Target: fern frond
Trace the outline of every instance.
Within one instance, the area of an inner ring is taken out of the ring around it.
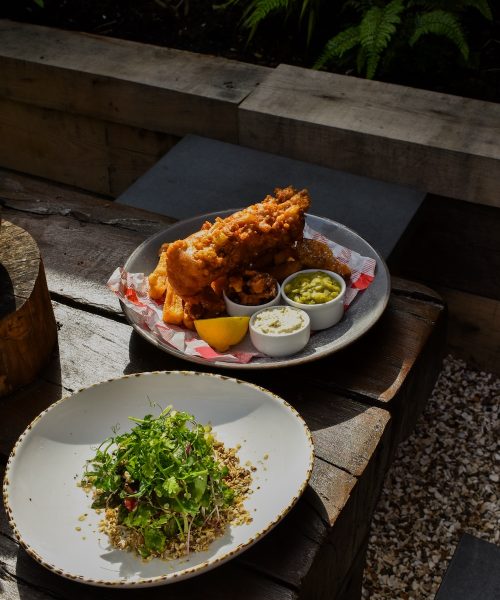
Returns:
[[[357,12],[361,14],[365,13],[368,10],[373,6],[373,0],[346,0],[344,3],[344,8],[353,8]]]
[[[252,0],[252,1],[244,12],[243,26],[251,30],[250,37],[252,37],[258,25],[267,17],[272,13],[282,10],[286,11],[289,8],[291,0]]]
[[[451,13],[439,10],[435,10],[417,16],[414,31],[409,40],[410,46],[413,46],[423,35],[430,34],[440,35],[445,37],[455,44],[466,61],[469,55],[469,48],[464,36],[463,30],[457,18]]]
[[[367,68],[366,77],[370,79],[374,77],[380,59],[383,52],[387,47],[393,35],[396,31],[396,25],[401,22],[400,13],[405,9],[402,0],[393,0],[384,7],[375,6],[366,12],[360,24],[360,43],[365,50],[367,55]]]
[[[227,0],[221,4],[213,4],[212,7],[215,10],[226,10],[235,5],[241,2],[241,0]]]
[[[357,54],[356,61],[356,67],[358,74],[363,74],[361,73],[365,70],[365,66],[367,62],[367,53],[363,46],[360,46],[360,47]]]
[[[299,18],[301,20],[303,17],[310,3],[310,0],[303,0]]]
[[[488,0],[462,0],[463,7],[468,7],[475,8],[487,19],[491,21],[493,20],[493,16],[489,4]]]
[[[311,9],[309,13],[307,29],[307,45],[309,46],[315,26],[316,22],[316,13],[314,9]]]
[[[340,58],[347,52],[360,43],[359,26],[352,26],[339,33],[328,41],[324,48],[322,53],[314,65],[314,69],[319,69],[336,58]]]

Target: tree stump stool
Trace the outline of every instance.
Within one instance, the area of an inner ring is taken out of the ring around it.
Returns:
[[[34,380],[41,368],[49,359],[57,339],[57,328],[48,290],[43,264],[38,247],[34,239],[23,229],[7,221],[0,221],[0,397]]]

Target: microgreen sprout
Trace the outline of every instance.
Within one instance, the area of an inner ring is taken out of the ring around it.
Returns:
[[[161,555],[169,539],[176,537],[186,543],[188,553],[192,528],[201,526],[221,509],[231,505],[234,500],[234,492],[224,480],[228,473],[228,467],[217,461],[214,450],[214,438],[210,425],[199,425],[189,413],[174,410],[170,405],[156,417],[149,414],[142,418],[128,417],[135,425],[129,432],[118,434],[118,428],[113,428],[114,435],[103,441],[86,465],[81,485],[94,489],[93,508],[116,508],[118,512],[118,523],[138,532],[143,541],[137,549],[141,556]]]

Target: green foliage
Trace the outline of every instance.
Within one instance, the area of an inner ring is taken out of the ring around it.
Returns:
[[[381,58],[382,54],[389,44],[393,35],[396,31],[396,26],[401,22],[400,13],[405,9],[401,0],[392,0],[389,4],[384,7],[375,6],[369,9],[364,15],[359,26],[360,32],[360,43],[364,51],[367,78],[373,78]]]
[[[374,77],[382,60],[391,56],[390,45],[402,47],[406,45],[412,48],[422,43],[421,38],[430,34],[444,38],[455,45],[465,61],[469,59],[469,48],[464,29],[458,16],[468,8],[476,8],[484,18],[492,19],[491,10],[487,0],[417,0],[413,1],[393,0],[384,6],[377,4],[373,1],[353,1],[349,3],[361,16],[360,25],[348,27],[353,43],[349,51],[357,48],[356,63],[356,71],[368,78]],[[327,42],[323,53],[315,65],[317,69],[343,57],[346,51],[337,44],[342,31]],[[355,43],[351,33],[359,26],[359,43]]]
[[[415,20],[415,28],[408,42],[410,46],[414,46],[423,35],[432,34],[443,36],[447,38],[455,44],[466,61],[469,55],[469,48],[464,36],[463,30],[457,18],[451,13],[440,10],[436,10],[418,15]]]
[[[384,7],[373,6],[366,10],[359,25],[350,27],[332,38],[326,45],[325,49],[314,66],[319,69],[336,58],[340,58],[348,51],[359,45],[356,64],[358,73],[365,72],[367,78],[373,78],[382,55],[386,49],[397,30],[397,26],[401,21],[400,15],[404,9],[403,0],[393,0]],[[355,3],[361,8],[361,3]]]
[[[483,17],[491,21],[493,18],[492,12],[487,0],[465,0],[461,3],[464,9],[468,7],[472,7],[477,9],[481,13]]]
[[[322,53],[315,64],[315,68],[322,68],[327,63],[336,58],[342,58],[346,52],[347,52],[360,44],[360,30],[359,26],[352,26],[339,33],[328,41]]]
[[[246,5],[243,10],[241,22],[244,28],[249,29],[249,41],[253,37],[258,26],[272,15],[283,14],[288,18],[295,14],[300,24],[306,21],[307,37],[308,43],[312,36],[316,22],[319,7],[322,3],[322,0],[228,0],[223,4],[214,7],[221,10],[236,5]]]
[[[408,0],[408,8],[417,7],[424,9],[428,12],[436,10],[442,10],[456,15],[464,13],[467,9],[474,8],[480,12],[483,17],[489,20],[493,19],[491,9],[488,0]]]
[[[456,48],[456,57],[466,63],[469,59],[470,52],[465,25],[468,11],[473,10],[487,20],[492,20],[492,11],[488,0],[343,0],[228,0],[224,6],[242,6],[242,26],[249,30],[249,40],[253,37],[258,27],[272,16],[284,16],[286,20],[294,17],[305,30],[308,45],[320,30],[328,36],[319,47],[319,55],[314,64],[315,68],[320,69],[332,65],[349,69],[371,79],[380,72],[388,69],[392,60],[400,55],[425,54],[427,47],[433,47]],[[323,17],[332,13],[334,7],[341,18],[326,22]],[[315,40],[317,47],[320,40]],[[435,40],[446,40],[439,43]]]
[[[293,0],[255,0],[249,4],[249,5],[243,16],[243,25],[250,30],[250,37],[252,37],[258,25],[270,15],[273,13],[280,11],[289,12],[293,3]]]

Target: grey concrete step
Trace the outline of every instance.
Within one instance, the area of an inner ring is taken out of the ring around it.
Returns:
[[[146,209],[181,219],[204,213],[233,208],[239,208],[260,201],[276,187],[291,185],[299,189],[308,188],[312,198],[311,213],[332,219],[353,229],[373,246],[386,259],[404,232],[423,201],[426,193],[403,186],[351,174],[235,145],[193,135],[189,135],[184,138],[118,198],[117,202]]]
[[[465,533],[461,538],[454,553],[436,596],[434,600],[500,600],[500,547],[471,535]]]

